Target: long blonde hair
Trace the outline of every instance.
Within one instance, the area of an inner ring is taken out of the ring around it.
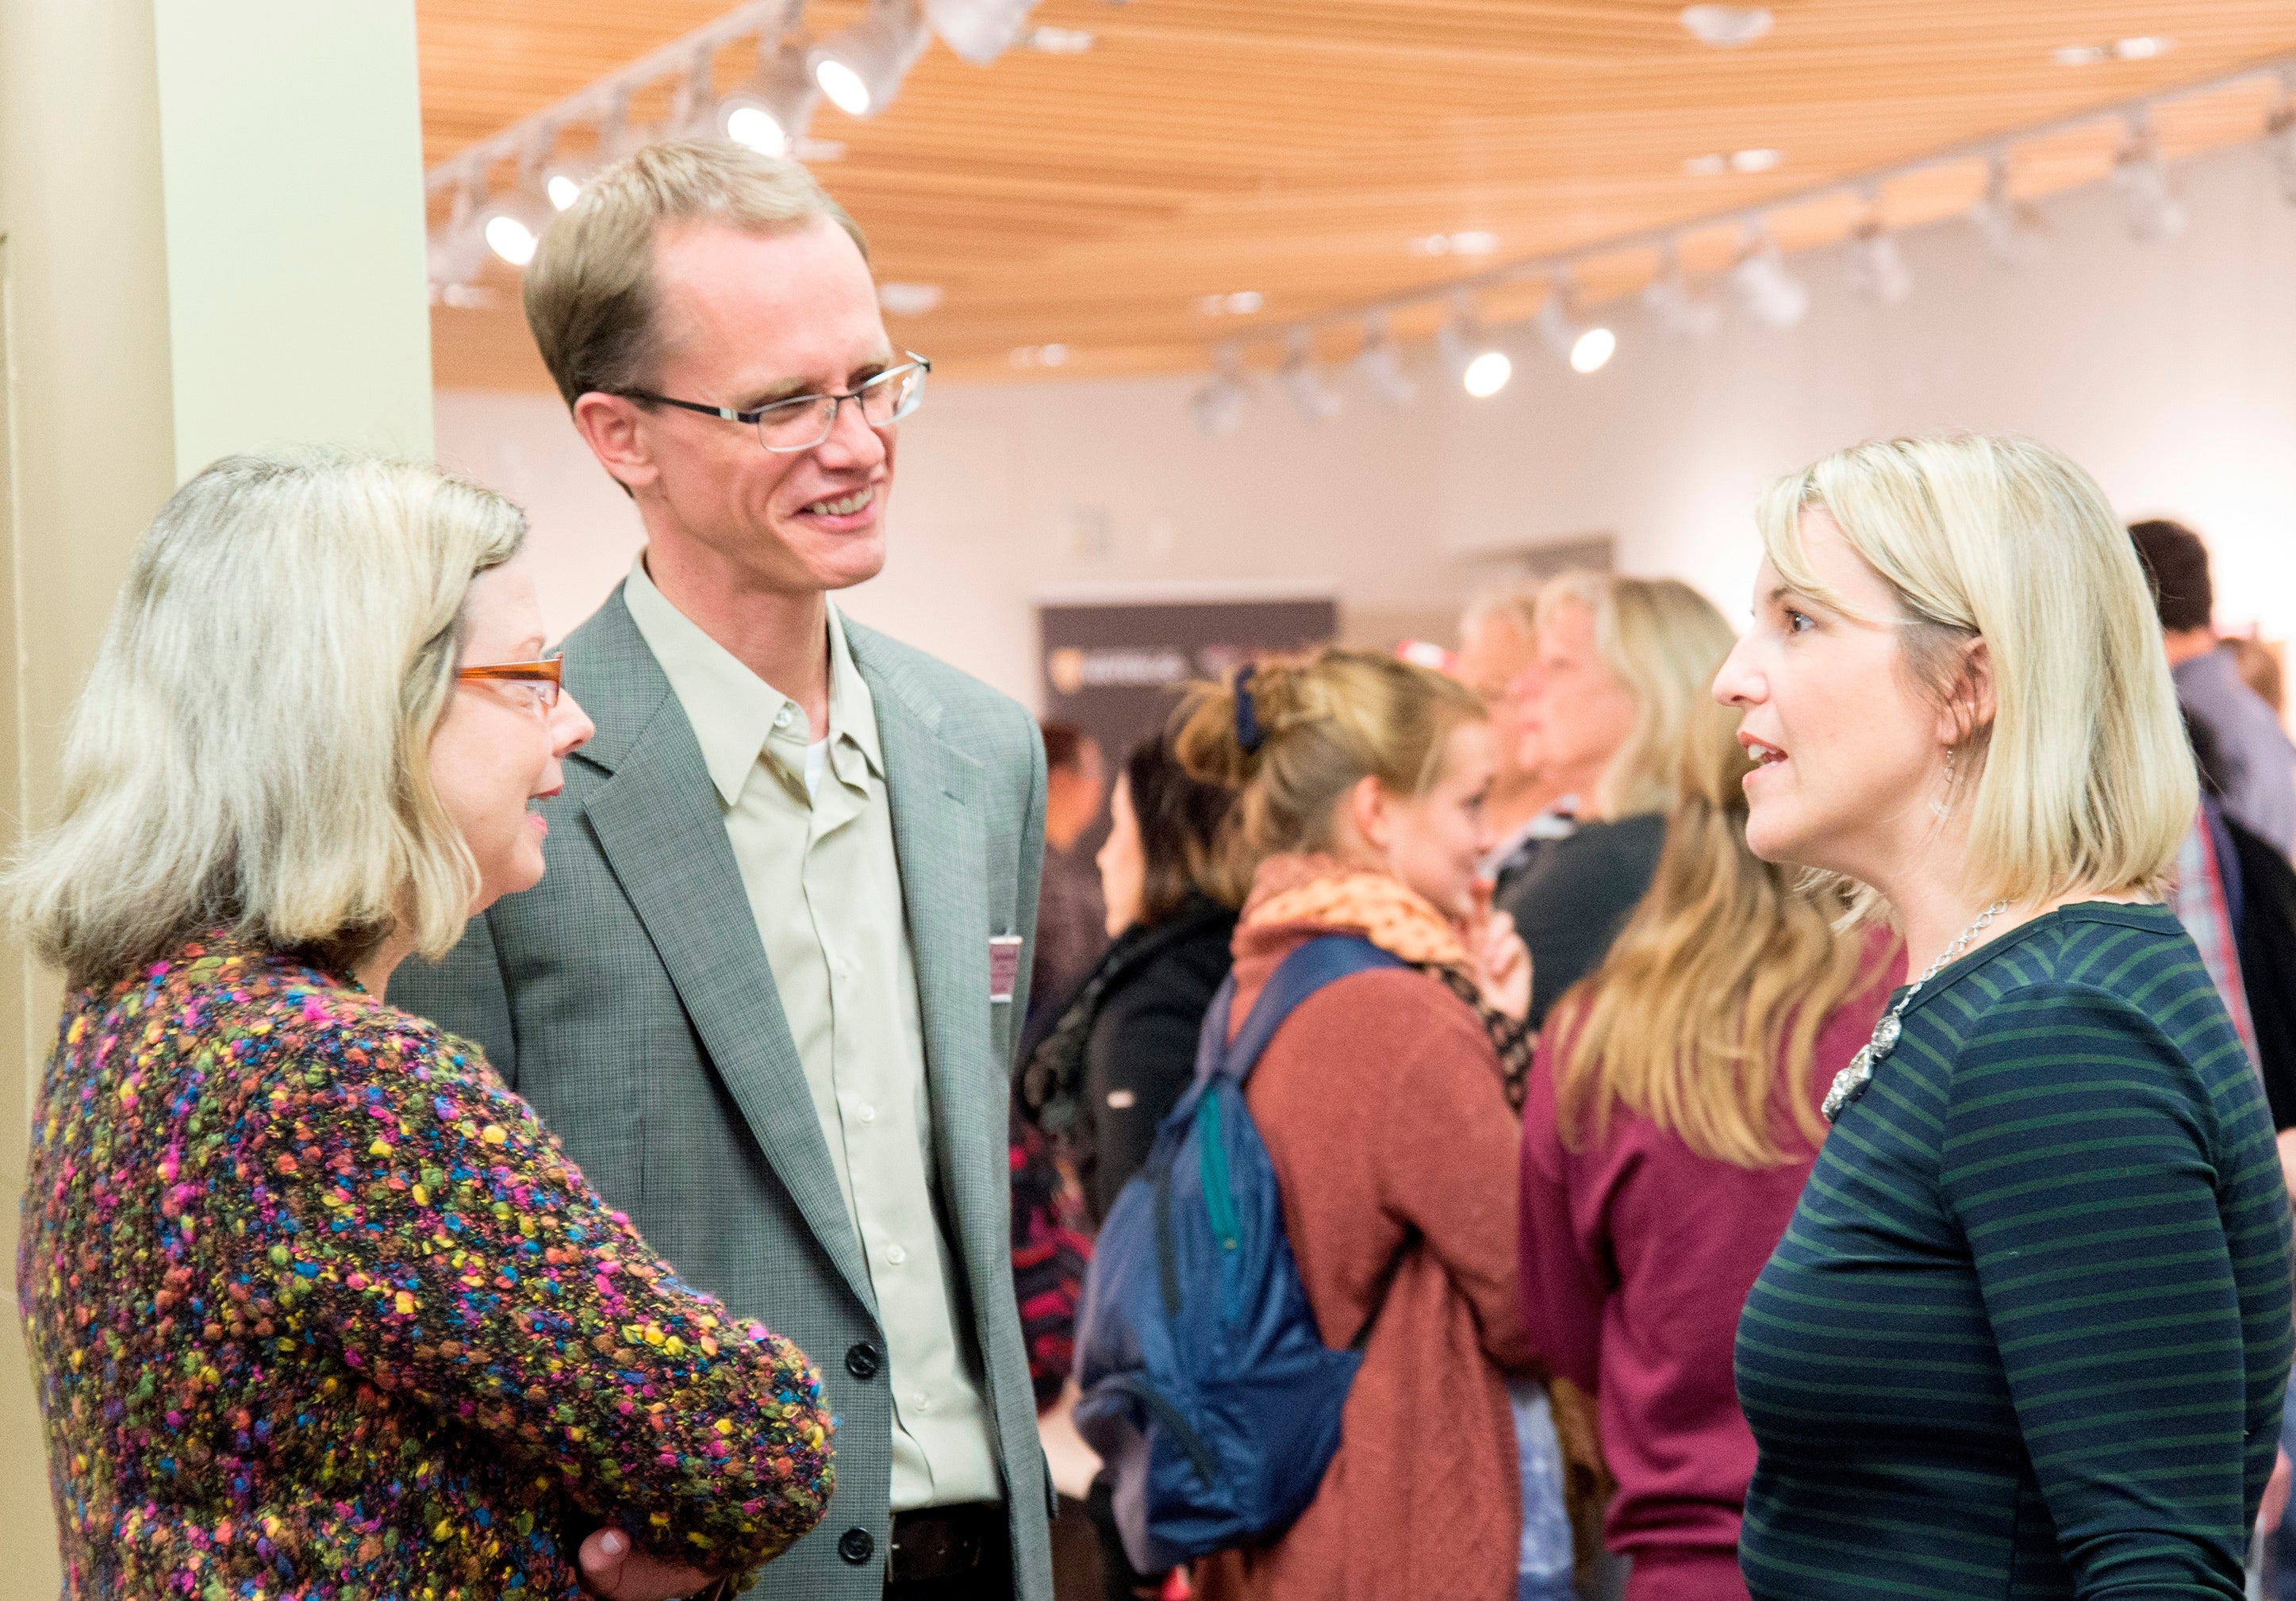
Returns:
[[[2197,783],[2148,583],[2129,538],[2092,478],[2046,446],[2012,438],[1966,436],[1871,442],[1840,452],[1775,483],[1762,500],[1758,521],[1770,562],[1788,586],[1851,617],[1858,614],[1815,575],[1802,550],[1802,513],[1821,507],[1897,598],[1901,623],[1907,673],[1941,703],[1956,692],[1967,642],[1981,638],[1989,653],[1995,708],[1990,726],[1974,730],[1963,752],[1973,791],[1962,889],[1977,901],[2038,902],[2073,892],[2159,891],[2198,804]]]
[[[1674,648],[1643,654],[1639,674],[1644,694],[1680,711],[1673,745],[1644,744],[1628,769],[1644,785],[1672,791],[1665,839],[1652,885],[1598,969],[1560,998],[1546,1023],[1546,1039],[1562,1046],[1556,1059],[1558,1121],[1567,1144],[1599,1143],[1620,1111],[1647,1118],[1703,1156],[1754,1170],[1786,1160],[1776,1116],[1782,1089],[1797,1129],[1814,1145],[1824,1134],[1806,1092],[1817,1032],[1839,1003],[1875,976],[1863,963],[1864,939],[1842,929],[1847,901],[1838,891],[1806,887],[1799,870],[1763,862],[1747,848],[1742,778],[1752,766],[1735,739],[1736,713],[1716,703],[1709,689],[1733,641],[1721,614],[1685,586],[1673,585],[1664,609],[1682,625],[1694,600],[1700,620],[1671,633]],[[1650,581],[1612,579],[1621,589]]]
[[[1398,795],[1418,796],[1438,781],[1449,734],[1463,723],[1481,720],[1485,710],[1476,692],[1453,678],[1378,653],[1330,647],[1302,655],[1268,659],[1250,671],[1240,692],[1249,697],[1250,718],[1240,716],[1238,680],[1193,685],[1174,717],[1173,751],[1191,776],[1242,792],[1241,804],[1229,813],[1237,849],[1255,855],[1324,849],[1332,844],[1331,825],[1340,798],[1366,776]],[[1240,726],[1249,720],[1259,737],[1247,746]]]
[[[522,513],[493,493],[421,465],[344,453],[225,457],[179,489],[144,535],[65,734],[61,820],[21,850],[0,890],[15,931],[77,985],[114,982],[211,926],[274,948],[315,947],[348,961],[395,933],[435,958],[460,938],[478,883],[477,866],[430,776],[428,745],[452,691],[462,609],[475,575],[512,558],[526,533]]]

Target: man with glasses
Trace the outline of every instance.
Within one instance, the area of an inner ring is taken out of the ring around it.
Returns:
[[[1021,707],[955,670],[844,618],[829,597],[882,566],[898,423],[921,400],[931,364],[888,341],[858,230],[801,167],[721,144],[653,145],[596,177],[546,234],[524,281],[528,322],[586,443],[638,506],[648,542],[624,583],[563,645],[563,681],[599,725],[547,811],[549,871],[539,890],[490,910],[442,967],[404,973],[391,997],[479,1042],[594,1183],[690,1281],[796,1342],[816,1360],[837,1416],[835,1496],[824,1523],[766,1572],[762,1597],[1050,1597],[1046,1480],[1009,1271],[1006,1129],[1009,1063],[1023,1007],[1042,849],[1046,771],[1034,723]],[[708,1582],[648,1565],[643,1531],[623,1572],[596,1578],[632,1600]]]

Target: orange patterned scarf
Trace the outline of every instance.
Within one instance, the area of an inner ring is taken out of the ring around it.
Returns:
[[[1357,929],[1382,948],[1408,964],[1471,971],[1470,957],[1457,931],[1434,905],[1388,874],[1350,866],[1332,855],[1292,853],[1273,856],[1260,863],[1241,920],[1247,926],[1300,924]]]

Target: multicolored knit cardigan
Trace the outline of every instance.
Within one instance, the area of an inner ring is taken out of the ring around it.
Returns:
[[[816,1523],[831,1494],[830,1425],[816,1374],[795,1346],[688,1288],[596,1195],[474,1050],[315,965],[216,938],[194,941],[131,981],[71,997],[37,1108],[17,1276],[50,1450],[68,1597],[245,1601],[291,1595],[330,1601],[577,1597],[576,1548],[590,1531],[613,1523],[647,1549],[711,1571],[745,1575]]]

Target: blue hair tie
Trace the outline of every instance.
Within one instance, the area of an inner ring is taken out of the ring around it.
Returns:
[[[1249,686],[1254,672],[1253,667],[1248,664],[1238,669],[1234,682],[1233,690],[1235,701],[1235,735],[1238,745],[1246,754],[1255,753],[1264,741],[1264,734],[1258,718],[1256,708]]]

